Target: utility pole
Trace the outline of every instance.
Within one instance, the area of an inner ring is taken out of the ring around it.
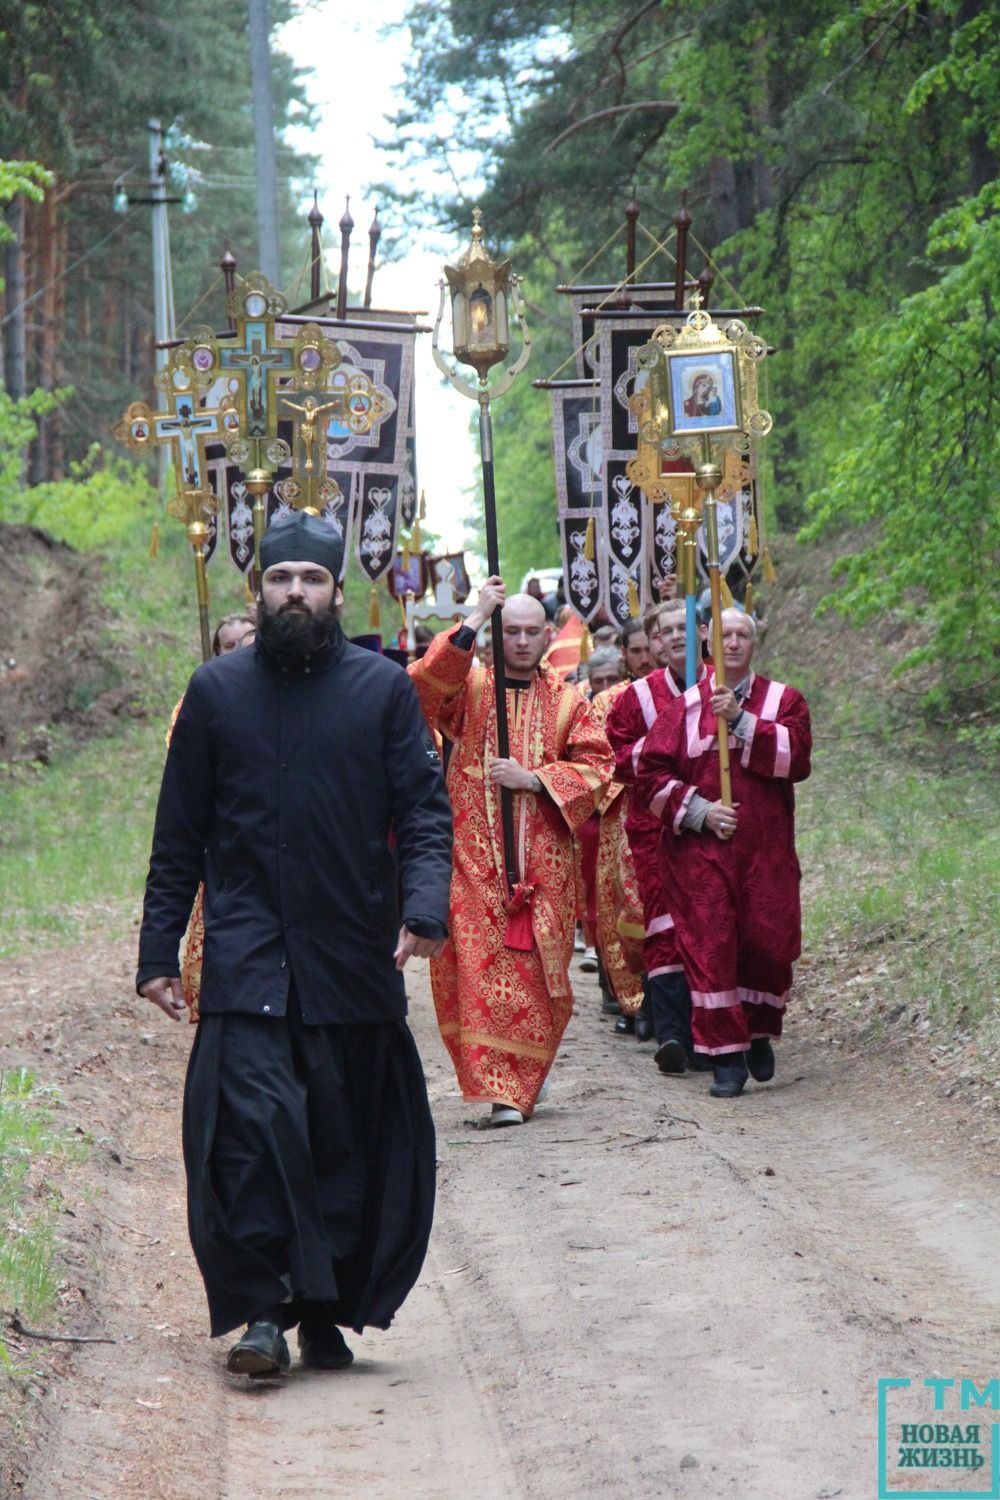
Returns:
[[[150,174],[149,179],[149,197],[151,213],[155,339],[156,343],[155,360],[157,371],[167,363],[169,351],[164,345],[174,337],[175,320],[170,255],[166,183],[166,161],[160,120],[152,119],[148,121]]]
[[[169,239],[168,202],[166,187],[166,162],[161,124],[156,118],[148,121],[149,137],[149,197],[151,217],[155,338],[155,364],[158,371],[166,365],[170,351],[164,346],[175,337],[175,319]],[[170,459],[165,445],[159,445],[159,479],[161,493],[166,493],[170,475]]]
[[[274,119],[267,0],[248,0],[252,99],[257,189],[258,267],[275,288],[281,288],[281,277],[278,226],[277,176],[274,134]]]

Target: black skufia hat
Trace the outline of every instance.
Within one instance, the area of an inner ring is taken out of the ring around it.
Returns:
[[[267,529],[260,545],[261,572],[277,564],[293,561],[312,562],[327,569],[338,583],[344,560],[343,541],[329,522],[303,511],[275,519]]]

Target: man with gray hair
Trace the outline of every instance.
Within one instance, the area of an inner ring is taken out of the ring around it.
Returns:
[[[792,979],[792,965],[800,950],[799,868],[794,841],[794,783],[809,776],[811,743],[809,711],[803,696],[791,686],[756,675],[751,668],[756,632],[754,622],[742,609],[730,608],[721,613],[725,682],[708,673],[655,719],[638,757],[634,793],[662,827],[660,872],[692,1001],[692,1030],[695,1053],[710,1059],[715,1076],[711,1094],[727,1099],[742,1093],[748,1074],[761,1083],[770,1080],[776,1069],[772,1042],[779,1037]],[[722,800],[717,727],[720,718],[727,722],[733,805]]]
[[[586,665],[587,696],[592,700],[625,678],[625,671],[621,651],[614,645],[600,647],[592,653]]]

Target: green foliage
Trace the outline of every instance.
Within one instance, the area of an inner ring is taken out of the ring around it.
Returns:
[[[765,403],[776,419],[766,461],[773,478],[773,519],[846,554],[836,602],[859,618],[896,610],[924,622],[926,645],[910,664],[936,663],[938,681],[926,708],[960,718],[986,712],[997,626],[980,599],[996,536],[994,289],[1000,279],[1000,240],[995,227],[1000,189],[1000,11],[986,0],[805,0],[791,7],[767,0],[635,5],[629,0],[552,0],[514,7],[501,0],[436,6],[421,0],[409,10],[413,44],[407,92],[391,148],[404,162],[443,157],[453,169],[436,200],[407,201],[409,210],[465,228],[474,191],[489,233],[525,276],[537,346],[532,375],[551,375],[571,348],[554,281],[616,281],[625,271],[622,239],[587,264],[621,222],[634,187],[646,229],[664,239],[683,189],[689,189],[695,239],[688,270],[699,273],[705,246],[713,250],[716,305],[737,298],[768,310],[760,327],[776,349],[766,368]],[[552,536],[551,468],[543,441],[545,397],[521,390],[496,422],[502,551],[520,562],[532,540]],[[647,278],[670,279],[671,266],[662,254],[645,268]],[[672,116],[648,107],[664,100],[677,104]],[[601,115],[622,105],[638,106],[627,114]]]
[[[44,1183],[45,1172],[58,1162],[81,1157],[83,1149],[54,1119],[52,1106],[57,1102],[54,1092],[40,1088],[33,1074],[19,1069],[0,1073],[0,1305],[35,1318],[50,1310],[56,1297],[54,1219],[59,1197]],[[9,1364],[6,1349],[0,1339],[0,1359]]]
[[[7,203],[17,196],[23,196],[39,203],[44,196],[44,189],[52,183],[52,174],[39,163],[31,161],[10,161],[0,160],[0,203]],[[9,240],[13,237],[7,225],[0,221],[0,241]]]
[[[98,467],[104,455],[99,444],[94,444],[85,461],[70,464],[70,478],[16,490],[0,503],[0,519],[34,525],[81,551],[114,546],[135,533],[137,526],[147,532],[159,505],[143,468],[110,454],[104,467]]]
[[[56,409],[64,393],[38,389],[19,399],[13,399],[0,385],[0,519],[6,520],[13,519],[7,510],[16,506],[16,493],[22,482],[25,449],[37,432],[37,419]]]

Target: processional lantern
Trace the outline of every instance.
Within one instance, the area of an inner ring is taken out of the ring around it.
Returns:
[[[694,566],[698,529],[702,530],[711,597],[713,662],[717,684],[725,683],[721,625],[721,569],[716,492],[726,479],[740,485],[756,467],[755,444],[772,430],[772,417],[758,402],[758,369],[767,352],[767,343],[736,317],[718,326],[709,313],[697,306],[681,327],[665,322],[637,354],[637,368],[646,375],[646,384],[631,397],[631,405],[640,422],[638,454],[628,467],[628,475],[653,502],[672,503],[683,550],[683,564],[679,569],[689,598],[695,589]],[[683,457],[694,463],[692,504],[681,505],[676,498],[676,478],[668,470]],[[731,806],[727,723],[718,719],[718,735],[723,801]]]
[[[490,402],[506,392],[528,361],[531,344],[516,276],[512,274],[510,261],[495,262],[484,245],[479,207],[474,210],[470,245],[456,266],[447,266],[440,284],[440,301],[432,338],[434,361],[456,390],[479,403],[479,432],[483,479],[487,567],[490,577],[500,573],[496,516],[495,483]],[[500,757],[510,756],[503,654],[501,610],[495,609],[492,621],[498,749]],[[500,788],[505,868],[509,890],[512,895],[519,881],[513,826],[513,804],[510,789]],[[439,337],[448,290],[452,304],[453,353],[456,360],[475,369],[479,380],[475,385],[456,374],[440,354]],[[522,349],[516,361],[491,385],[488,373],[507,358],[510,347],[508,303],[513,310],[522,337]]]

